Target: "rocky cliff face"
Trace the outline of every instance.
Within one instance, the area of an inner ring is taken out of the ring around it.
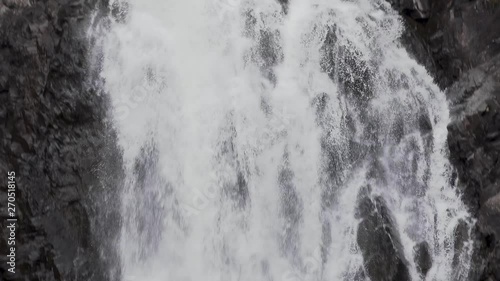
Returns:
[[[5,188],[0,189],[1,210],[0,245],[0,280],[112,280],[115,276],[111,270],[116,259],[112,244],[116,238],[118,217],[116,216],[117,200],[113,198],[113,191],[105,188],[118,182],[120,170],[120,155],[114,146],[113,135],[106,121],[106,98],[95,86],[96,79],[91,73],[89,50],[91,43],[85,33],[90,24],[91,14],[99,18],[99,11],[103,11],[104,4],[95,0],[72,1],[68,0],[2,0],[0,4],[0,134],[2,144],[0,148],[0,172],[3,182],[7,182],[7,171],[15,171],[17,180],[16,209],[18,219],[16,259],[16,275],[8,272],[5,260],[7,231],[5,223],[7,195]]]
[[[435,75],[437,83],[446,90],[451,106],[452,122],[449,126],[448,140],[451,160],[456,169],[460,187],[463,189],[463,199],[469,206],[478,219],[476,238],[475,270],[471,273],[470,280],[500,280],[500,58],[500,0],[447,0],[437,1],[419,0],[415,1],[397,0],[389,0],[404,16],[408,29],[404,39],[409,51]]]
[[[453,105],[452,109],[454,120],[449,126],[449,133],[448,140],[450,149],[451,159],[457,170],[461,188],[464,194],[463,198],[468,204],[478,219],[477,230],[477,274],[481,276],[480,280],[500,280],[500,199],[500,138],[500,54],[488,62],[470,70],[462,75],[458,82],[447,90]]]
[[[119,186],[121,159],[112,131],[106,120],[107,97],[99,91],[98,78],[92,70],[89,52],[92,42],[85,34],[93,18],[99,19],[101,13],[106,12],[106,2],[97,0],[0,0],[0,134],[2,144],[0,148],[0,175],[6,175],[7,171],[15,171],[17,182],[17,214],[19,219],[16,275],[8,274],[3,255],[0,259],[0,280],[113,280],[119,277],[113,245],[119,224],[117,190],[105,188]],[[389,0],[404,17],[408,28],[403,38],[407,47],[434,75],[438,84],[446,90],[452,106],[453,121],[449,127],[449,141],[450,153],[466,201],[478,219],[476,234],[476,268],[469,280],[500,280],[500,0]],[[394,280],[398,279],[398,265],[406,262],[397,257],[399,241],[387,241],[394,244],[385,248],[395,260],[391,265],[394,269]],[[426,256],[426,246],[422,245],[416,251],[422,273],[429,269],[431,262]],[[366,196],[367,207],[383,209],[383,203]],[[366,224],[389,218],[389,214],[384,217],[362,217]],[[6,237],[5,219],[1,217],[0,237]],[[0,201],[6,202],[6,189],[0,190]],[[6,252],[5,239],[0,239],[0,252]],[[366,257],[378,250],[366,247]],[[0,209],[0,216],[7,214],[3,202]],[[362,231],[359,238],[363,242],[363,234],[373,235]],[[387,234],[377,233],[383,240]],[[286,0],[279,0],[283,4],[286,11]]]
[[[459,79],[461,74],[488,61],[500,52],[500,12],[498,0],[442,0],[438,1],[422,0],[388,0],[403,15],[407,28],[405,36],[407,46],[420,62],[426,65],[436,78],[436,82],[444,88],[448,87]]]

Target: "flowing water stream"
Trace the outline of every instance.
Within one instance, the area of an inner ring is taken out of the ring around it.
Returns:
[[[400,18],[384,0],[292,0],[287,4],[271,0],[131,0],[120,5],[128,7],[122,19],[112,23],[103,41],[104,57],[102,75],[113,106],[112,114],[124,158],[126,177],[121,200],[123,224],[120,249],[123,280],[173,281],[322,280],[466,280],[470,265],[472,244],[469,236],[473,222],[455,189],[447,153],[448,108],[446,98],[423,67],[409,56],[399,40],[403,27]],[[427,251],[430,264],[423,274],[415,252],[421,245]]]

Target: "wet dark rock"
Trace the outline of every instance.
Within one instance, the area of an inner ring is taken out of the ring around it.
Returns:
[[[432,260],[432,256],[430,252],[428,242],[424,241],[419,243],[414,247],[414,257],[417,270],[422,278],[426,278],[425,277],[432,266],[433,261]]]
[[[428,19],[430,15],[431,10],[431,6],[428,0],[388,0],[395,9],[415,20],[423,21]]]
[[[494,56],[500,52],[500,27],[500,3],[494,0],[450,1],[402,0],[387,0],[404,16],[407,29],[403,36],[403,42],[412,54],[433,73],[437,83],[444,88],[449,86],[459,78],[461,74],[477,66],[487,62]]]
[[[97,1],[49,1],[0,1],[0,133],[2,137],[0,149],[0,174],[4,175],[9,171],[15,171],[17,184],[16,199],[16,208],[19,224],[17,231],[17,259],[15,276],[9,273],[3,255],[0,259],[0,280],[110,280],[120,275],[112,272],[118,260],[114,247],[119,221],[117,213],[118,208],[117,191],[105,188],[120,182],[121,156],[114,142],[114,135],[106,119],[106,98],[96,88],[93,79],[88,79],[90,73],[88,52],[90,45],[85,33],[88,27],[90,14],[94,11],[104,11],[104,3]],[[5,220],[1,217],[0,236],[6,237]],[[6,202],[6,189],[0,189],[0,200]],[[0,252],[5,253],[7,246],[1,238]]]
[[[478,219],[478,225],[473,233],[475,242],[475,253],[472,280],[489,280],[487,279],[498,280],[500,269],[500,245],[498,237],[497,227],[500,217],[494,210],[495,195],[500,194],[500,149],[498,138],[500,131],[500,54],[485,63],[461,75],[460,79],[447,90],[447,94],[452,105],[451,110],[453,120],[449,127],[448,143],[450,150],[450,159],[458,174],[459,186],[464,194],[463,199],[467,204],[472,212]],[[458,262],[455,257],[454,262]]]
[[[465,250],[466,242],[469,241],[470,237],[468,228],[467,224],[464,220],[460,220],[456,227],[455,226],[454,235],[454,254],[452,263],[453,267],[455,267],[459,265],[460,261],[460,256]]]
[[[477,226],[472,233],[475,247],[471,272],[468,280],[500,280],[500,245],[496,228],[500,219],[487,203],[500,193],[500,42],[500,2],[495,0],[447,1],[422,1],[388,0],[403,16],[406,28],[401,40],[409,52],[428,69],[442,89],[446,89],[447,96],[451,105],[451,113],[452,121],[448,128],[449,132],[448,139],[451,160],[459,180],[458,186],[464,194],[462,198],[478,221]],[[455,232],[455,247],[463,247],[464,237],[470,234],[459,224]],[[458,257],[454,257],[454,263],[458,263]]]
[[[500,129],[500,54],[487,63],[464,74],[461,79],[450,88],[447,93],[452,103],[451,111],[453,115],[453,121],[449,126],[449,135],[448,140],[451,154],[451,160],[458,170],[464,191],[466,202],[470,205],[474,212],[478,212],[488,199],[500,192],[500,186],[498,182],[500,165],[498,161],[500,154],[498,143],[498,133]]]
[[[353,281],[363,281],[367,280],[365,273],[363,269],[364,268],[359,268],[355,275],[354,274]]]
[[[358,207],[356,211],[356,217],[361,219],[358,229],[357,241],[363,256],[366,275],[373,281],[400,281],[411,280],[408,268],[408,263],[405,259],[403,249],[394,219],[383,198],[376,196],[372,196],[370,186],[361,189],[358,198]]]
[[[484,232],[494,236],[497,240],[500,239],[500,193],[486,201],[481,210],[480,215],[480,221],[479,226],[482,230]]]
[[[480,212],[478,225],[480,230],[483,241],[483,249],[484,259],[488,262],[485,262],[485,269],[483,274],[483,278],[490,278],[484,280],[500,280],[500,238],[500,193],[489,199],[483,206]]]

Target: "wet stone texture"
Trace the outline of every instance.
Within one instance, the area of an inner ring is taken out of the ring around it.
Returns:
[[[470,69],[487,62],[493,57],[500,52],[500,2],[496,0],[444,0],[440,1],[420,0],[388,0],[403,16],[407,29],[403,35],[403,40],[406,46],[413,55],[432,72],[438,84],[444,88],[454,83],[462,74]]]
[[[452,162],[455,166],[463,193],[463,198],[478,219],[476,234],[476,258],[474,275],[479,275],[480,280],[500,280],[500,230],[498,226],[500,222],[499,202],[500,190],[500,54],[487,62],[463,74],[457,83],[448,89],[448,94],[453,106],[451,107],[453,120],[449,127],[449,134],[448,139]]]
[[[358,207],[356,213],[356,217],[361,220],[358,228],[357,241],[363,256],[365,271],[369,278],[373,281],[407,281],[411,280],[408,269],[408,263],[404,256],[403,250],[396,225],[394,220],[382,197],[377,196],[373,197],[369,186],[361,189],[358,198]]]
[[[425,277],[432,266],[433,261],[432,260],[432,256],[431,256],[428,243],[424,241],[419,243],[414,247],[414,257],[417,270],[422,278],[426,278]]]
[[[16,175],[16,211],[19,223],[16,238],[16,275],[10,273],[3,254],[0,258],[0,280],[112,280],[119,275],[112,272],[113,264],[117,259],[112,245],[116,237],[118,223],[116,191],[105,188],[118,182],[121,166],[119,153],[114,144],[114,136],[106,122],[105,110],[107,101],[95,86],[90,65],[89,51],[91,41],[86,35],[91,13],[98,13],[101,4],[96,0],[49,0],[45,1],[29,0],[0,0],[0,174],[6,184],[8,171],[14,171]],[[0,188],[0,237],[7,237],[5,222],[7,196],[5,188]],[[0,242],[0,253],[7,253],[6,240],[2,238]]]
[[[500,188],[500,0],[485,0],[455,1],[451,0],[435,1],[423,1],[388,0],[403,16],[407,28],[402,37],[404,44],[412,55],[427,68],[447,95],[450,104],[451,120],[449,127],[448,141],[451,161],[455,168],[460,187],[464,195],[463,199],[478,220],[477,226],[473,233],[475,241],[475,253],[473,259],[473,269],[468,280],[500,280],[500,234],[498,226],[500,222],[499,204]],[[457,239],[460,240],[461,231],[456,231]]]

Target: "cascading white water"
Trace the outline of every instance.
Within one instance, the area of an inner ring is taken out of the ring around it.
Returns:
[[[452,185],[446,147],[448,109],[444,94],[436,87],[424,68],[411,59],[398,41],[402,27],[399,18],[384,1],[362,0],[292,0],[285,6],[273,0],[130,0],[125,21],[113,23],[103,42],[104,57],[102,75],[114,108],[113,116],[123,154],[127,178],[122,197],[123,226],[120,246],[123,280],[214,280],[368,280],[358,230],[361,220],[358,214],[361,194],[369,185],[370,198],[382,198],[390,212],[403,249],[401,255],[412,280],[465,280],[469,269],[472,245],[469,240],[457,242],[456,233],[462,224],[470,232],[472,221]],[[413,247],[423,241],[428,243],[433,265],[425,277],[418,274]]]

